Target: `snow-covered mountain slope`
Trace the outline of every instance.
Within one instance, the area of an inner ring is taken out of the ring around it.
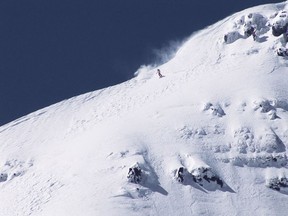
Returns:
[[[287,215],[288,191],[287,149],[288,145],[288,58],[275,55],[275,50],[280,46],[286,46],[283,37],[274,37],[269,26],[276,20],[275,13],[288,9],[288,2],[255,7],[235,14],[194,34],[183,45],[172,60],[159,67],[165,77],[159,79],[155,70],[143,66],[135,78],[115,86],[78,96],[43,109],[1,127],[0,132],[0,190],[3,198],[0,204],[0,215],[70,215],[114,215],[257,215]],[[257,30],[257,40],[245,36],[242,31],[250,20]],[[130,173],[130,180],[127,177],[129,169],[141,172],[136,176]],[[232,33],[233,38],[225,43],[223,37]]]

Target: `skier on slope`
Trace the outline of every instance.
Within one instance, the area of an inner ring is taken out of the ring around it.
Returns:
[[[157,69],[157,73],[159,77],[160,78],[164,77],[161,73],[160,69]]]

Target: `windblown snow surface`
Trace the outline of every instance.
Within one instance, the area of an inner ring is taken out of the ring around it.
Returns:
[[[75,97],[45,108],[0,127],[0,189],[2,198],[0,204],[0,215],[92,216],[99,215],[119,216],[124,215],[246,215],[265,215],[282,216],[288,214],[288,169],[287,161],[288,133],[288,58],[276,56],[275,49],[279,46],[286,46],[282,36],[274,37],[269,26],[277,18],[276,14],[288,8],[288,2],[254,7],[235,14],[192,35],[182,46],[173,59],[159,67],[165,77],[159,79],[154,68],[142,67],[135,78],[121,84]],[[243,23],[249,20],[258,27],[258,41],[243,36]],[[142,171],[140,184],[127,181],[128,170],[137,165]],[[229,32],[239,32],[238,38],[230,43],[224,43],[223,36]],[[183,183],[177,179],[180,166],[183,171]]]

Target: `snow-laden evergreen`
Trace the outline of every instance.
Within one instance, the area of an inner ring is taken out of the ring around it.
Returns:
[[[288,195],[287,191],[288,103],[288,57],[278,56],[276,52],[279,47],[286,48],[285,33],[277,37],[272,34],[272,27],[280,24],[285,27],[286,23],[285,12],[288,8],[288,2],[279,4],[272,4],[251,8],[235,14],[192,35],[180,48],[173,59],[158,67],[164,76],[160,80],[155,69],[145,65],[138,71],[136,77],[124,83],[75,97],[30,114],[5,125],[0,128],[0,190],[3,198],[0,204],[0,214],[7,216],[22,215],[84,216],[107,215],[115,216],[128,215],[246,215],[287,215]],[[255,40],[246,32],[252,25],[255,30]]]

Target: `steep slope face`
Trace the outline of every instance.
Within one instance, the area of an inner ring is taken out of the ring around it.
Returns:
[[[0,128],[1,158],[0,189],[5,198],[0,204],[0,211],[5,215],[200,215],[285,215],[288,201],[286,186],[287,166],[288,120],[287,58],[276,56],[275,49],[285,44],[282,36],[274,37],[269,26],[274,21],[275,13],[284,10],[288,6],[284,3],[251,8],[233,15],[193,35],[180,49],[172,60],[159,67],[165,77],[159,79],[153,70],[142,68],[137,77],[122,84],[76,97],[51,106],[17,120]],[[244,35],[245,23],[250,22],[257,27],[257,41]],[[224,34],[234,35],[232,40],[224,42]],[[130,167],[130,174],[130,179],[126,178]]]

